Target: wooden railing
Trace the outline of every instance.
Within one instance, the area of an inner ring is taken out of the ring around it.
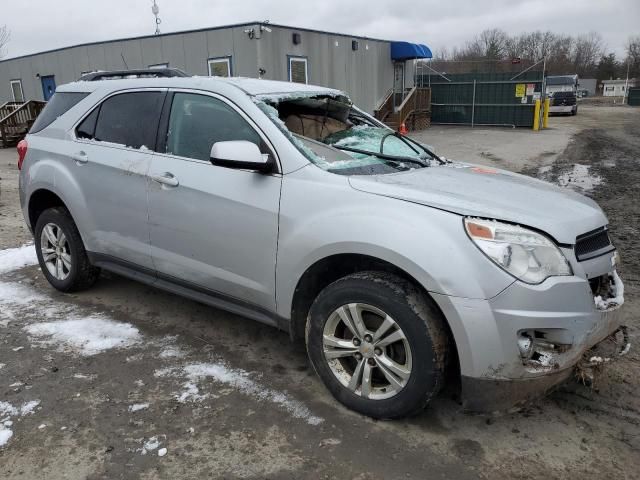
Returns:
[[[41,101],[31,100],[17,107],[10,113],[0,119],[0,139],[5,147],[18,141],[21,137],[25,135],[46,104],[46,102]]]
[[[430,88],[414,87],[409,90],[402,102],[394,110],[393,103],[393,95],[386,101],[376,113],[375,117],[386,123],[393,128],[398,128],[402,123],[406,123],[410,117],[420,114],[429,114],[431,107],[431,92]]]
[[[13,102],[6,102],[0,105],[0,120],[7,116],[23,104],[23,102],[15,102],[11,101]]]
[[[379,120],[384,122],[387,117],[393,110],[393,89],[389,89],[382,101],[379,105],[377,109],[374,110],[374,116]]]

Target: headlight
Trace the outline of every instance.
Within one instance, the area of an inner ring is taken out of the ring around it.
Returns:
[[[469,236],[485,255],[507,272],[524,282],[531,284],[539,284],[549,277],[556,276],[572,275],[572,270],[567,260],[551,239],[539,233],[525,228],[496,221],[466,218],[465,227]]]

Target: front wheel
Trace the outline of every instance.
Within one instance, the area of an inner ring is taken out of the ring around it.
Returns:
[[[444,371],[448,345],[447,332],[443,317],[431,299],[409,282],[394,275],[382,272],[360,272],[343,278],[326,287],[315,300],[309,312],[306,333],[308,355],[316,371],[336,399],[351,409],[375,418],[399,418],[421,411],[440,388]]]

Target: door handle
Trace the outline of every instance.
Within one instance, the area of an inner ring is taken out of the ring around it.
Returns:
[[[165,172],[159,175],[152,175],[151,178],[154,181],[161,184],[173,187],[178,187],[179,183],[178,179],[170,172]]]
[[[78,164],[84,164],[88,162],[88,157],[86,153],[87,152],[81,151],[73,155],[72,156],[73,160]]]

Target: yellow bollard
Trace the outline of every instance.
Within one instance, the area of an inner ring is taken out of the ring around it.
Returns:
[[[543,128],[548,128],[548,123],[550,104],[550,99],[546,98],[544,102],[543,119]]]
[[[535,103],[534,113],[533,128],[534,132],[539,130],[540,110],[541,103],[540,100],[536,100]]]

